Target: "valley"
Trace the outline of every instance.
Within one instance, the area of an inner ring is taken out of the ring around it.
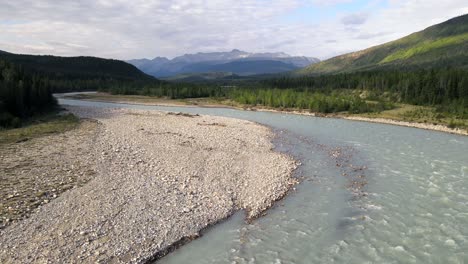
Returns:
[[[51,1],[25,1],[10,2],[2,7],[0,54],[0,263],[198,263],[202,264],[219,263],[465,263],[468,259],[468,231],[466,223],[468,208],[468,6],[462,1],[328,1],[271,1],[267,5],[260,0],[229,2],[146,1],[142,3],[94,1],[60,5]]]

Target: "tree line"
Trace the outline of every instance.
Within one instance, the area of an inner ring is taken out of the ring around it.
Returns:
[[[348,73],[331,75],[295,77],[291,76],[261,80],[254,80],[219,83],[162,83],[137,87],[109,87],[102,90],[117,94],[136,94],[171,98],[176,99],[202,97],[224,97],[243,104],[268,106],[278,108],[297,108],[326,113],[346,111],[356,113],[380,111],[391,108],[393,103],[405,103],[417,105],[436,106],[438,110],[454,114],[461,118],[468,118],[468,71],[462,69],[446,68],[436,68],[428,70],[404,71],[388,70]],[[363,96],[350,91],[365,91]]]
[[[443,110],[457,115],[461,118],[468,118],[468,71],[462,69],[446,68],[434,68],[428,70],[406,71],[380,71],[362,72],[312,77],[306,77],[290,78],[286,77],[264,81],[261,86],[283,89],[293,89],[297,91],[316,91],[327,92],[340,89],[369,91],[367,99],[381,101],[399,102],[417,105],[436,106]]]
[[[391,109],[395,106],[389,102],[368,102],[357,95],[345,93],[341,91],[335,91],[328,94],[321,92],[299,91],[291,89],[234,89],[229,94],[230,99],[242,104],[267,106],[272,108],[289,109],[293,108],[297,109],[308,110],[312,112],[327,113],[333,113],[346,111],[350,113],[355,113],[378,112]]]
[[[161,81],[157,83],[145,82],[138,85],[128,85],[128,83],[122,83],[115,85],[103,87],[103,88],[97,90],[104,92],[108,92],[112,94],[135,95],[162,97],[166,97],[172,99],[198,98],[207,97],[226,97],[229,90],[219,85],[211,83],[187,83],[165,82]]]

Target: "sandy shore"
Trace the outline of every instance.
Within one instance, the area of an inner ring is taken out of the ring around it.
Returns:
[[[198,236],[199,231],[229,216],[238,209],[246,209],[248,217],[253,218],[272,205],[274,201],[282,197],[296,181],[290,176],[296,165],[290,157],[273,151],[271,142],[272,132],[267,128],[249,121],[218,117],[178,115],[152,111],[69,107],[71,111],[79,116],[99,120],[98,134],[84,156],[96,173],[92,179],[81,187],[74,188],[43,205],[27,219],[16,222],[0,231],[0,263],[142,263],[152,258],[159,252],[163,252],[182,239]],[[48,158],[38,155],[39,160]],[[65,155],[62,159],[71,159]],[[52,147],[54,142],[48,142]]]
[[[422,123],[417,123],[401,121],[394,120],[381,118],[370,118],[362,117],[350,116],[348,117],[342,117],[345,119],[349,120],[369,122],[387,124],[402,126],[418,128],[422,129],[431,130],[449,133],[468,136],[468,131],[463,129],[453,128],[453,129],[443,125],[438,125]]]

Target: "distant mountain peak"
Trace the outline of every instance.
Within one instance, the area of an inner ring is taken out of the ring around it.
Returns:
[[[160,56],[153,58],[152,61],[169,61],[169,59],[165,57],[158,57]]]
[[[304,67],[319,61],[318,59],[299,56],[291,56],[283,52],[261,53],[252,53],[233,48],[231,51],[223,52],[199,52],[192,54],[186,54],[176,57],[171,60],[165,58],[157,57],[152,60],[129,60],[128,62],[134,65],[144,72],[151,75],[159,77],[168,77],[177,75],[204,71],[213,72],[224,72],[230,70],[235,74],[244,75],[255,73],[269,73],[293,70]],[[271,61],[267,64],[265,61]]]

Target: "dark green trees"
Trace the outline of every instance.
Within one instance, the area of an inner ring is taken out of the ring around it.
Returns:
[[[26,74],[22,69],[0,59],[0,127],[5,127],[18,126],[20,123],[20,119],[28,117],[34,114],[43,112],[51,109],[56,106],[56,102],[52,95],[49,82],[46,78],[41,77],[37,74],[31,75]]]
[[[356,95],[348,95],[344,93],[333,92],[329,94],[316,91],[299,91],[292,89],[247,89],[234,89],[228,94],[229,98],[242,104],[259,105],[275,108],[293,108],[306,110],[310,110],[311,112],[330,113],[342,112],[347,111],[351,113],[357,113],[383,111],[392,107],[391,103],[369,103],[362,99]]]
[[[455,113],[461,118],[468,118],[468,71],[462,69],[446,68],[434,68],[429,70],[405,71],[401,70],[395,71],[383,71],[361,72],[342,74],[292,78],[283,77],[278,79],[268,80],[263,83],[263,87],[272,87],[282,89],[292,89],[296,91],[321,92],[328,94],[332,91],[337,90],[364,90],[369,92],[369,99],[393,102],[400,102],[418,105],[438,106],[448,112]]]
[[[176,99],[202,97],[225,97],[243,104],[267,106],[277,108],[293,108],[308,109],[314,112],[328,113],[346,111],[353,113],[371,112],[380,111],[391,108],[393,103],[406,103],[420,105],[437,106],[441,111],[448,112],[462,118],[468,118],[468,71],[460,69],[446,68],[435,68],[430,70],[406,71],[378,71],[304,77],[285,77],[261,80],[238,81],[222,85],[218,83],[170,83],[166,82],[148,83],[141,85],[121,85],[109,86],[101,90],[119,94],[133,94],[146,95]],[[355,91],[365,91],[365,99],[361,98]],[[372,103],[365,100],[375,101]]]

